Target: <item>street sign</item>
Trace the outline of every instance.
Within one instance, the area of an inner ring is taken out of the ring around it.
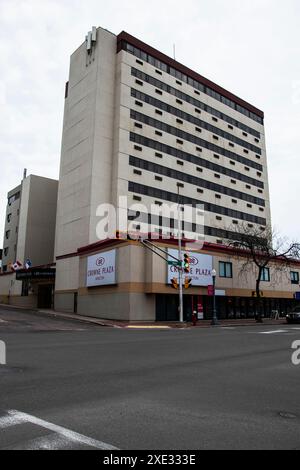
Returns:
[[[170,266],[179,267],[181,266],[181,262],[179,261],[168,261],[168,265]]]

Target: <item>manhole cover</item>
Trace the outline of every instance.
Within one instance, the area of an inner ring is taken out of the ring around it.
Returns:
[[[296,419],[297,417],[296,415],[288,412],[281,412],[280,411],[279,416],[285,419]]]

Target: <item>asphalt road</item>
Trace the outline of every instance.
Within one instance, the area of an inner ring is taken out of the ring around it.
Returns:
[[[291,326],[269,327],[264,326],[208,329],[134,330],[99,327],[68,321],[57,320],[28,313],[0,309],[0,340],[5,341],[7,349],[7,366],[0,366],[0,449],[92,449],[96,448],[149,449],[300,449],[300,366],[294,366],[291,361],[293,341],[300,340],[300,328]]]

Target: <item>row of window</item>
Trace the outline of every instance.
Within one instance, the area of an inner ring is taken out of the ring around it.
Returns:
[[[190,85],[197,90],[206,94],[228,106],[258,123],[263,124],[263,118],[252,112],[240,105],[239,105],[232,100],[222,95],[214,90],[208,86],[204,85],[198,81],[168,65],[161,61],[146,53],[140,49],[133,46],[125,41],[122,41],[118,47],[132,54],[136,57],[171,75],[181,81],[186,83]]]
[[[196,109],[202,110],[210,114],[218,119],[224,120],[229,125],[228,127],[233,130],[233,126],[237,127],[243,131],[252,135],[257,139],[260,139],[261,136],[259,132],[244,124],[219,111],[191,96],[186,94],[175,88],[174,88],[167,84],[137,69],[133,68],[131,70],[131,74],[135,77],[154,86],[155,87],[164,91],[186,102],[191,104],[196,107]]]
[[[181,130],[173,126],[171,126],[161,121],[159,121],[146,115],[130,109],[130,117],[135,120],[144,124],[148,125],[161,131],[165,132],[178,138],[177,143],[184,143],[181,139],[185,140],[189,142],[193,143],[201,148],[207,149],[222,155],[234,161],[236,161],[253,168],[257,169],[260,177],[263,170],[263,166],[235,153],[224,148]],[[213,137],[217,140],[220,139],[216,136]]]
[[[203,236],[207,236],[214,237],[218,238],[217,243],[222,244],[224,239],[229,240],[236,240],[240,238],[240,235],[237,233],[229,230],[221,229],[214,227],[210,227],[205,225],[204,227],[191,222],[182,221],[182,230],[187,232],[191,234],[192,233]],[[159,226],[160,228],[159,232],[162,233],[164,228],[165,230],[170,229],[178,228],[178,223],[179,222],[175,223],[175,218],[171,219],[164,216],[150,213],[143,213],[130,210],[128,212],[128,221],[135,221],[137,218],[139,223],[145,223],[149,225]],[[140,196],[134,195],[133,198],[136,201],[142,202],[142,198]],[[155,205],[161,206],[163,202],[159,201],[154,201]],[[138,230],[140,230],[140,226],[134,227]],[[253,227],[254,226],[248,223],[249,227]],[[266,229],[262,226],[262,230]]]
[[[165,111],[197,126],[221,137],[225,139],[235,143],[247,149],[248,154],[248,149],[254,152],[260,156],[262,152],[260,148],[233,135],[221,129],[185,112],[151,96],[134,89],[131,89],[131,96],[137,99],[153,106],[158,109]]]
[[[219,277],[224,278],[232,278],[233,276],[233,272],[232,263],[230,262],[219,262]],[[262,270],[260,281],[265,282],[269,282],[271,281],[270,268],[266,267]],[[292,284],[299,284],[299,272],[291,271],[290,274],[290,279]]]
[[[135,143],[152,149],[156,151],[155,155],[162,157],[162,152],[178,159],[199,165],[199,171],[202,171],[202,167],[227,176],[234,179],[231,180],[232,184],[236,184],[236,180],[244,181],[248,186],[247,189],[251,189],[250,185],[256,186],[261,194],[263,193],[264,183],[246,175],[222,166],[210,161],[204,159],[200,157],[162,143],[131,132],[130,135],[130,141]],[[135,146],[136,150],[142,150],[142,147]],[[202,148],[196,148],[197,152],[202,152]]]
[[[205,211],[230,217],[254,223],[265,226],[266,224],[266,219],[250,214],[235,210],[229,208],[206,202],[203,202],[199,200],[185,196],[180,196],[181,204],[185,205],[196,206],[202,203]],[[157,188],[147,186],[132,182],[128,182],[128,188],[129,192],[141,194],[171,202],[176,203],[178,202],[178,194],[173,193]]]
[[[181,172],[177,170],[153,163],[143,159],[138,158],[133,156],[129,156],[129,165],[157,174],[163,175],[171,178],[204,188],[239,199],[261,206],[265,206],[265,202],[264,200],[248,194],[238,191],[232,189],[227,186],[223,186],[209,181],[205,179],[199,178],[189,174]]]

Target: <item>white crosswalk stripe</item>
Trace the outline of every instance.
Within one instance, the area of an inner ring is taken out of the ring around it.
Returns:
[[[56,449],[67,448],[69,449],[76,446],[86,446],[104,450],[118,450],[117,448],[104,442],[93,439],[63,427],[43,420],[34,416],[15,410],[9,410],[6,415],[0,418],[0,428],[2,431],[8,428],[22,424],[32,424],[52,432],[45,436],[23,442],[19,445],[21,449],[50,449],[54,450]]]

